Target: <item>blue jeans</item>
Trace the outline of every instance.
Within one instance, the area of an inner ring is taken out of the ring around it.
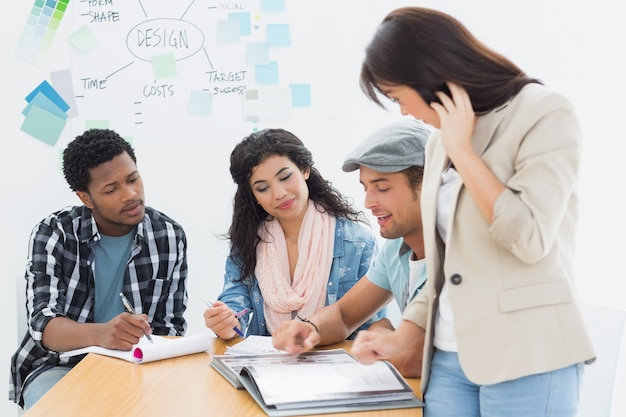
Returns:
[[[547,373],[532,375],[491,385],[478,385],[468,380],[461,368],[457,353],[435,350],[428,384],[424,397],[425,404],[424,417],[542,417],[575,417],[578,409],[579,394],[584,368],[583,363],[573,365]]]
[[[31,407],[51,388],[72,369],[71,367],[57,366],[44,371],[28,382],[23,391],[24,405],[24,411]]]

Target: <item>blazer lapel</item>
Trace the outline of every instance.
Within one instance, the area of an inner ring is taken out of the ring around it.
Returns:
[[[506,114],[505,108],[509,106],[507,102],[506,104],[486,114],[478,116],[472,137],[472,146],[477,155],[482,155],[489,146],[494,136],[494,133]]]
[[[430,197],[426,199],[422,199],[421,203],[422,217],[432,219],[434,225],[436,220],[437,197],[441,181],[441,173],[446,169],[450,162],[442,144],[440,138],[440,131],[435,130],[428,141],[432,141],[433,150],[431,154],[427,156],[427,171],[424,176],[431,175],[439,180],[424,181],[422,184],[423,189],[422,193]]]
[[[430,166],[428,173],[430,175],[439,175],[439,181],[427,181],[429,190],[423,190],[430,196],[434,196],[428,201],[422,201],[422,206],[423,216],[436,220],[436,206],[439,189],[441,182],[441,175],[450,165],[450,161],[440,140],[440,131],[436,131],[431,138],[431,140],[436,138],[436,143],[431,155]],[[504,110],[508,103],[501,107],[484,115],[478,116],[472,136],[472,146],[477,155],[482,155],[488,148],[494,136],[495,131],[503,119],[506,113]],[[450,220],[454,218],[456,209],[457,200],[460,192],[463,187],[462,181],[459,181],[451,191],[450,212]],[[449,224],[448,236],[452,233],[452,220]]]

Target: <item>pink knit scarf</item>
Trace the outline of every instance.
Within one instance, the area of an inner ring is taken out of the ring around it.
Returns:
[[[266,222],[260,227],[261,242],[257,248],[257,262],[255,272],[264,300],[264,313],[270,335],[280,323],[292,319],[292,313],[296,312],[302,317],[307,317],[325,305],[327,284],[333,259],[335,218],[327,213],[318,211],[313,201],[310,201],[301,225],[298,238],[298,257],[292,281],[290,275],[286,241],[283,230],[277,218]]]

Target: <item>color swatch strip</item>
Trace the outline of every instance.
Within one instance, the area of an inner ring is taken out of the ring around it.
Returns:
[[[70,0],[35,0],[18,44],[17,59],[24,60],[39,65],[44,63],[55,35],[68,6]]]

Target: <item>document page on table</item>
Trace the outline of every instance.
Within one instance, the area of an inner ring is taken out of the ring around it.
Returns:
[[[254,354],[277,353],[288,353],[285,351],[277,349],[273,346],[272,337],[268,336],[250,335],[241,341],[231,346],[227,346],[226,349],[225,354],[230,355]]]
[[[398,398],[395,394],[406,392],[413,396],[411,388],[403,381],[399,375],[384,362],[377,362],[371,365],[364,365],[357,362],[351,363],[300,363],[281,366],[271,365],[258,365],[247,367],[248,371],[265,403],[268,405],[344,399],[356,399],[360,397],[375,396],[390,394],[394,400]]]

